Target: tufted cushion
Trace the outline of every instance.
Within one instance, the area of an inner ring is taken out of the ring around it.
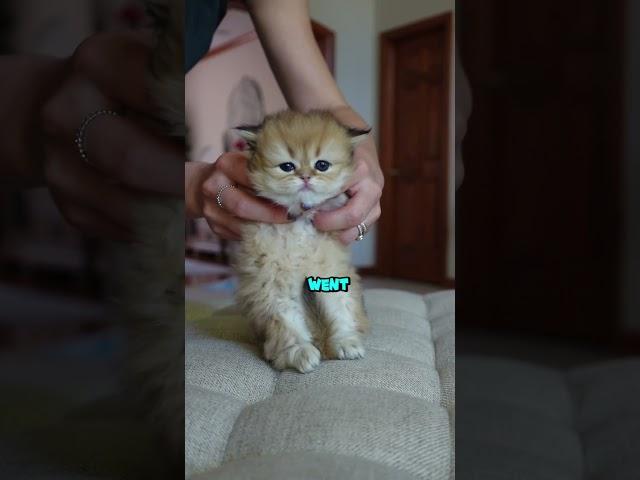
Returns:
[[[378,289],[365,291],[365,301],[372,325],[372,332],[366,339],[367,354],[364,359],[353,361],[324,361],[314,372],[304,375],[292,371],[276,372],[260,356],[245,320],[228,308],[214,312],[202,305],[188,304],[185,366],[186,402],[185,470],[188,477],[203,479],[293,479],[306,478],[447,479],[452,476],[452,426],[455,405],[454,386],[454,292],[444,292],[423,296],[399,291]]]
[[[625,359],[564,371],[506,359],[477,356],[460,356],[457,362],[459,417],[459,427],[457,439],[458,456],[465,459],[457,468],[462,478],[493,479],[632,480],[640,479],[640,460],[637,440],[640,431],[640,359]]]

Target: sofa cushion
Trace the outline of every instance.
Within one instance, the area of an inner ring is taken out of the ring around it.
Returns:
[[[187,311],[185,378],[187,384],[185,467],[186,475],[195,478],[410,478],[449,479],[452,475],[452,426],[455,404],[454,330],[453,291],[424,296],[398,291],[378,289],[365,291],[365,303],[373,329],[364,342],[368,352],[364,359],[352,361],[325,361],[313,372],[304,375],[292,371],[276,372],[262,358],[244,320],[231,310],[208,312],[203,305],[190,305]]]
[[[457,469],[464,478],[491,479],[564,479],[569,480],[640,479],[640,461],[636,439],[640,432],[640,359],[627,359],[565,370],[543,367],[509,359],[467,355],[458,357],[458,398],[461,413],[457,438],[458,456],[465,459]]]
[[[278,455],[269,455],[228,462],[214,471],[192,477],[193,480],[258,480],[293,479],[334,480],[338,479],[361,480],[415,480],[416,477],[378,463],[365,460],[361,458],[342,455],[314,453],[303,451],[294,452]]]

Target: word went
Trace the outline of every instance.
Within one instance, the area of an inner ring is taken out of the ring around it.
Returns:
[[[350,284],[350,277],[330,277],[326,278],[318,277],[306,277],[306,284],[309,291],[314,292],[348,292],[348,287]]]

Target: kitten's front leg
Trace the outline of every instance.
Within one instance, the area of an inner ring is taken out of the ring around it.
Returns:
[[[360,297],[352,292],[333,292],[331,293],[317,293],[316,297],[322,312],[322,320],[328,328],[328,337],[326,341],[328,357],[336,359],[356,359],[364,357],[365,351],[360,332],[365,329],[366,318]]]
[[[274,368],[281,370],[292,368],[302,373],[308,373],[318,366],[321,356],[319,351],[311,342],[312,338],[305,321],[305,313],[302,305],[294,300],[286,301],[280,300],[275,310],[277,313],[270,315],[264,325],[265,342],[264,347],[265,358],[273,363]]]

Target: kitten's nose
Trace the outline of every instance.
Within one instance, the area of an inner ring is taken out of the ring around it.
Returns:
[[[310,177],[309,175],[301,175],[300,177],[306,184],[309,181]]]

